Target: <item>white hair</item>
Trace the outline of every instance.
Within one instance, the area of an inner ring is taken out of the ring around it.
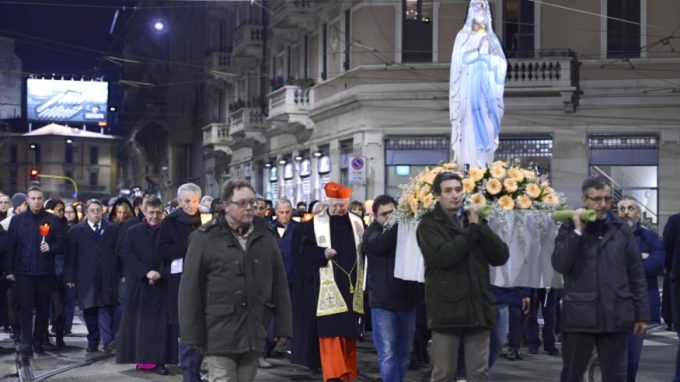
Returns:
[[[177,198],[179,199],[181,194],[187,192],[198,194],[199,198],[201,195],[201,188],[197,185],[193,183],[185,183],[180,186],[177,190]]]
[[[280,198],[282,199],[278,199],[276,203],[276,209],[278,209],[279,205],[288,205],[292,210],[292,203],[289,199],[285,198]]]

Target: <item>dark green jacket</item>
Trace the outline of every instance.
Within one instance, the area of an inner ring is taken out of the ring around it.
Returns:
[[[424,257],[426,266],[425,279],[426,303],[428,326],[431,330],[450,330],[482,328],[492,328],[496,323],[495,299],[490,286],[489,266],[502,266],[509,258],[508,246],[483,222],[479,224],[468,224],[462,229],[456,228],[438,202],[433,210],[423,215],[417,230],[417,240]]]
[[[249,235],[245,252],[222,216],[202,226],[191,234],[179,290],[179,317],[182,342],[189,346],[201,346],[206,355],[225,355],[253,351],[264,352],[268,324],[274,317],[274,337],[292,337],[292,313],[288,285],[281,255],[274,236],[263,219],[256,217],[253,223],[254,231]]]

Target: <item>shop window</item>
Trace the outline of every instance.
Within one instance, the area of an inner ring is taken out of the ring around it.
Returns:
[[[630,196],[640,204],[642,210],[641,223],[647,227],[656,230],[658,226],[658,173],[659,151],[659,138],[655,135],[593,135],[588,137],[589,151],[589,175],[598,175],[606,177],[612,184],[613,194],[612,209],[615,210],[618,202],[623,196]]]
[[[403,0],[402,5],[402,62],[432,62],[433,33],[432,20],[432,0]]]
[[[607,5],[607,58],[621,58],[640,57],[641,47],[641,33],[639,24],[641,21],[641,0],[608,0]]]

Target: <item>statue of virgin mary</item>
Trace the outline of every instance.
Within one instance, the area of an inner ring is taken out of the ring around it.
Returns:
[[[452,129],[451,143],[452,147],[452,160],[461,166],[484,167],[493,161],[495,151],[498,145],[498,140],[504,109],[503,95],[507,66],[507,62],[499,40],[493,31],[491,14],[487,0],[471,0],[464,26],[456,36],[451,59],[449,104]]]

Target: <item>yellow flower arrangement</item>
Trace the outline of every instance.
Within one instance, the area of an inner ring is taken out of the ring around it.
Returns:
[[[462,181],[463,190],[466,194],[470,194],[473,193],[476,187],[476,184],[472,179],[468,178],[464,178]]]
[[[479,206],[486,205],[487,201],[483,194],[479,193],[477,193],[470,196],[470,203],[474,206]]]
[[[519,183],[523,181],[525,177],[524,172],[524,170],[516,167],[513,167],[508,169],[507,174],[508,178],[510,178],[514,180]]]
[[[515,203],[512,197],[508,195],[504,195],[498,199],[498,205],[504,210],[510,210],[514,209]]]
[[[446,163],[426,170],[411,179],[410,183],[402,187],[402,194],[399,199],[398,210],[400,215],[407,218],[419,217],[423,213],[433,208],[435,204],[435,198],[432,189],[432,185],[437,174],[446,171],[456,171],[457,165],[453,163]],[[460,175],[462,179],[462,174],[458,174]]]
[[[541,189],[539,185],[535,183],[527,183],[525,191],[526,195],[533,199],[537,199],[540,195],[541,193]]]
[[[506,192],[511,194],[517,191],[518,187],[517,181],[515,179],[511,178],[506,178],[503,182],[503,186]]]
[[[468,194],[466,202],[475,205],[486,204],[497,207],[502,210],[527,210],[531,209],[548,210],[557,209],[564,204],[564,199],[550,186],[546,177],[540,176],[533,170],[519,167],[512,161],[496,161],[483,168],[473,168],[468,171],[467,177],[463,179],[463,190]]]
[[[489,194],[494,195],[498,195],[502,190],[502,184],[498,179],[492,178],[493,179],[489,179],[486,185],[486,190]]]
[[[485,169],[477,168],[471,168],[468,172],[468,177],[474,181],[474,182],[478,182],[482,180],[486,174],[488,169],[484,168]]]
[[[565,203],[562,198],[549,184],[546,178],[538,175],[535,171],[518,167],[502,161],[496,161],[484,168],[470,168],[466,176],[459,172],[456,164],[448,163],[429,168],[412,178],[408,184],[403,186],[398,208],[399,216],[406,218],[418,218],[425,212],[435,207],[436,199],[432,191],[432,185],[436,176],[441,172],[450,171],[457,173],[462,179],[463,192],[467,195],[465,203],[477,207],[487,205],[506,211],[517,209],[522,210],[536,209],[545,210],[557,209]]]
[[[527,196],[523,194],[519,195],[516,199],[516,205],[521,209],[527,209],[531,208],[532,204],[532,203],[531,199]]]
[[[506,174],[506,171],[504,167],[500,166],[497,165],[490,168],[490,172],[493,178],[499,179],[499,180],[504,178]]]

